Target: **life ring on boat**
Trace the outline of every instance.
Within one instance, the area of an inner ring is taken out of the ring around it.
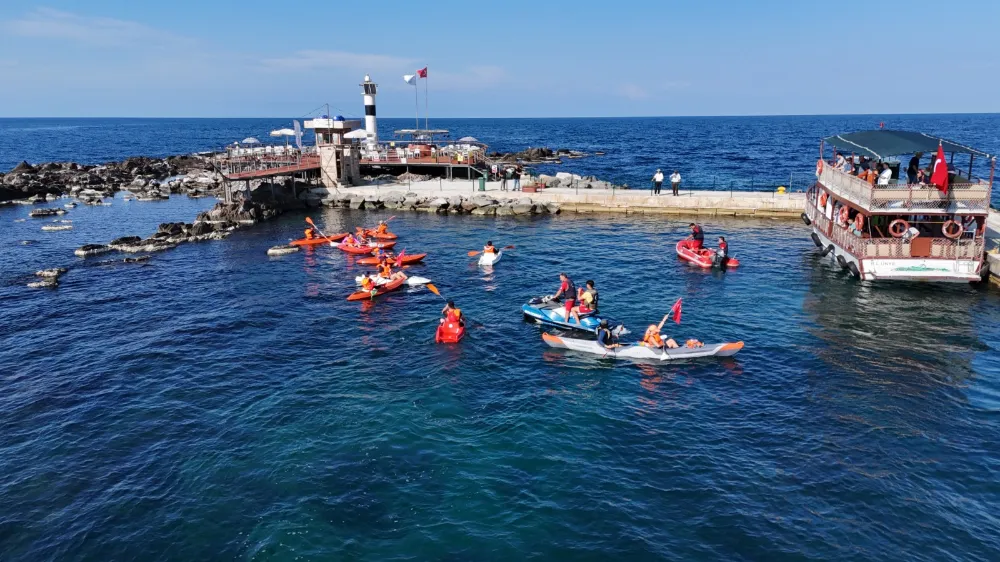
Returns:
[[[825,191],[820,194],[819,201],[819,206],[824,209],[828,200],[828,195]]]
[[[822,159],[817,160],[816,169],[816,175],[817,177],[821,175],[824,165],[824,163]]]
[[[910,228],[908,222],[903,219],[896,219],[890,223],[889,228],[889,232],[893,237],[897,238],[901,238],[905,232]]]
[[[847,206],[842,206],[839,215],[839,224],[846,228],[848,222],[849,214],[849,210]]]
[[[864,227],[864,215],[859,212],[856,216],[854,222],[855,231],[862,232]]]
[[[958,239],[962,234],[964,230],[961,224],[953,220],[949,220],[942,225],[942,234],[946,237],[952,239]]]

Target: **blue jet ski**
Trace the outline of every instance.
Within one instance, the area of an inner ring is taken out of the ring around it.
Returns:
[[[578,330],[593,333],[600,324],[601,318],[594,313],[580,313],[580,324],[574,320],[565,318],[565,309],[562,302],[545,297],[546,298],[534,298],[522,307],[525,319],[539,323],[566,329]]]

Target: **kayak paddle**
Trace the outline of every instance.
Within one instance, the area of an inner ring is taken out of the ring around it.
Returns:
[[[470,251],[466,253],[469,257],[473,257],[483,252],[481,251]],[[502,250],[511,250],[516,249],[514,245],[510,245],[503,247]]]
[[[309,225],[317,229],[323,238],[329,238],[313,221],[310,217],[306,217],[305,220]],[[336,246],[336,244],[332,242],[330,242],[331,247],[332,246]]]

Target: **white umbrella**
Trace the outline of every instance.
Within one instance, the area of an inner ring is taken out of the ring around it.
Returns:
[[[466,136],[466,137],[461,138],[457,141],[460,142],[468,143],[471,142],[480,142],[475,138],[470,136]]]
[[[257,138],[253,137],[247,137],[241,141],[241,143],[246,144],[260,144],[260,142]]]
[[[368,138],[368,132],[364,129],[356,129],[345,134],[344,137],[346,139],[364,139]]]
[[[270,132],[270,136],[274,137],[289,136],[294,136],[295,132],[293,129],[287,128],[280,129],[274,130]]]

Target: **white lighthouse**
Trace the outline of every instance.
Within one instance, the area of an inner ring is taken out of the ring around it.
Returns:
[[[377,129],[375,100],[377,92],[377,84],[372,82],[370,76],[366,74],[362,83],[365,112],[365,129],[368,135],[368,142],[372,144],[377,143]]]

